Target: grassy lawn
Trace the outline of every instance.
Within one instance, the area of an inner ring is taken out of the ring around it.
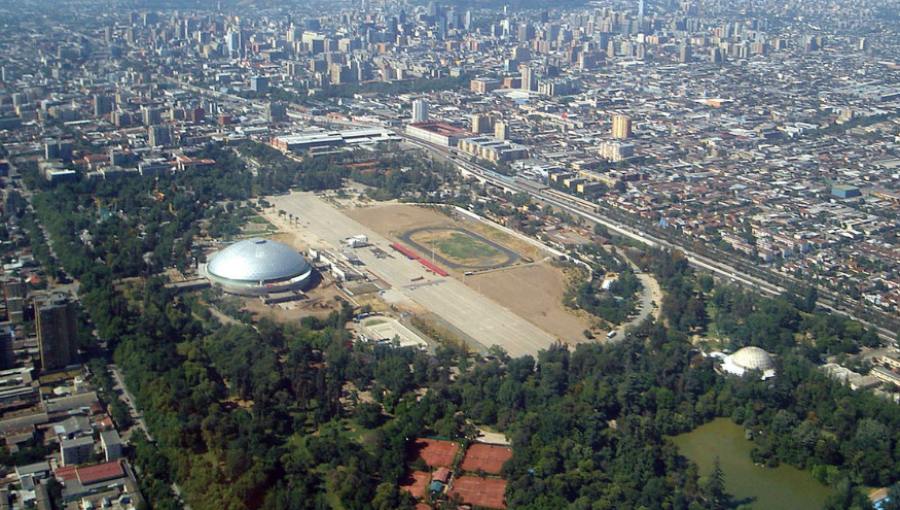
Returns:
[[[453,232],[449,238],[443,239],[437,242],[437,246],[441,252],[455,259],[461,259],[476,258],[480,259],[497,257],[503,255],[499,250],[487,244],[472,237],[458,232]]]

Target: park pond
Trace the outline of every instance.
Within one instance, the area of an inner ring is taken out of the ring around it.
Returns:
[[[743,428],[726,418],[719,418],[692,431],[672,438],[684,456],[698,464],[700,476],[708,476],[713,472],[715,460],[718,456],[725,480],[725,489],[733,498],[733,508],[746,503],[756,510],[820,510],[831,490],[813,478],[809,472],[799,470],[783,463],[778,468],[765,468],[755,465],[749,456],[754,444],[745,438]]]

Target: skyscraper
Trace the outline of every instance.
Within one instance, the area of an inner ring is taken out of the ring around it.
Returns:
[[[617,114],[612,117],[612,134],[613,138],[624,139],[631,137],[631,127],[632,123],[631,118],[625,115]]]
[[[428,121],[429,117],[429,105],[427,100],[423,99],[417,99],[412,102],[412,116],[411,121],[414,123],[424,122]]]
[[[35,310],[38,341],[42,370],[46,372],[61,369],[78,362],[76,331],[76,318],[74,304],[62,295],[53,296],[35,299]]]

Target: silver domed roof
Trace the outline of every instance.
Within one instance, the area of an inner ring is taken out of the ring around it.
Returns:
[[[220,278],[238,281],[264,281],[288,279],[302,274],[308,271],[310,267],[306,260],[296,251],[287,245],[274,241],[258,238],[252,238],[232,245],[211,256],[210,260],[207,266],[207,272]]]
[[[774,368],[774,364],[769,354],[764,349],[753,346],[747,346],[736,351],[732,356],[732,360],[734,364],[748,370],[768,370]]]

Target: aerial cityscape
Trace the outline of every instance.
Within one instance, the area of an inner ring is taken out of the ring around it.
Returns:
[[[19,0],[0,3],[0,289],[0,510],[296,510],[569,509],[900,510],[900,5],[891,1],[571,0],[562,1],[250,0]]]

